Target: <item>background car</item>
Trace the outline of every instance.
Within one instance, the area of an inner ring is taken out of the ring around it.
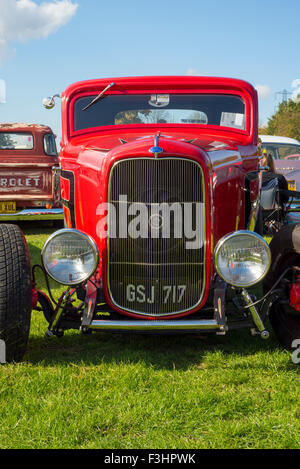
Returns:
[[[273,156],[277,172],[283,174],[286,178],[288,182],[289,190],[300,191],[300,142],[295,139],[281,136],[259,135],[261,142],[261,146],[262,150],[265,150]]]

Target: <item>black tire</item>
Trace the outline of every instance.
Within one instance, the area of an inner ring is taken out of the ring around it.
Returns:
[[[290,225],[282,227],[274,236],[270,244],[272,259],[271,267],[264,281],[264,294],[271,288],[281,275],[288,267],[295,266],[300,266],[300,224]],[[299,314],[287,305],[286,306],[278,301],[275,301],[269,311],[269,317],[271,325],[279,341],[284,348],[291,350],[293,341],[300,338],[300,311]],[[284,278],[292,281],[292,271],[288,271]],[[284,289],[286,298],[279,299],[289,299],[289,289],[287,285]]]
[[[18,226],[12,225],[0,224],[0,339],[4,340],[6,347],[6,362],[22,360],[27,347],[30,325],[32,301],[32,289],[31,280],[30,259],[26,241],[22,232]]]

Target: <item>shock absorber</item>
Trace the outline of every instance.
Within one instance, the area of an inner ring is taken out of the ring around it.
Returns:
[[[250,312],[255,326],[262,339],[268,339],[269,337],[269,331],[266,330],[262,319],[256,307],[252,303],[254,302],[248,292],[244,289],[242,291],[242,296],[245,302],[249,307]]]

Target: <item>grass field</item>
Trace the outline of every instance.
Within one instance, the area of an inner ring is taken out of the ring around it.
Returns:
[[[45,339],[47,324],[40,312],[33,312],[29,348],[23,363],[0,366],[0,448],[103,448],[107,449],[152,448],[162,449],[239,448],[300,448],[300,368],[292,363],[290,353],[281,349],[272,335],[269,341],[251,337],[248,331],[232,332],[225,336],[135,336],[106,334],[102,333],[83,336],[77,332],[67,332],[63,338]],[[39,262],[42,243],[53,230],[49,227],[24,227],[33,263]],[[55,295],[61,290],[56,286]],[[45,286],[39,278],[40,285]]]

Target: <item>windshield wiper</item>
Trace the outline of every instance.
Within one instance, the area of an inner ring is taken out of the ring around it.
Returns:
[[[86,110],[101,99],[101,98],[108,89],[115,85],[114,81],[113,83],[112,81],[106,88],[101,91],[99,95],[94,98],[88,105],[83,108],[82,107],[82,111],[84,111]]]

